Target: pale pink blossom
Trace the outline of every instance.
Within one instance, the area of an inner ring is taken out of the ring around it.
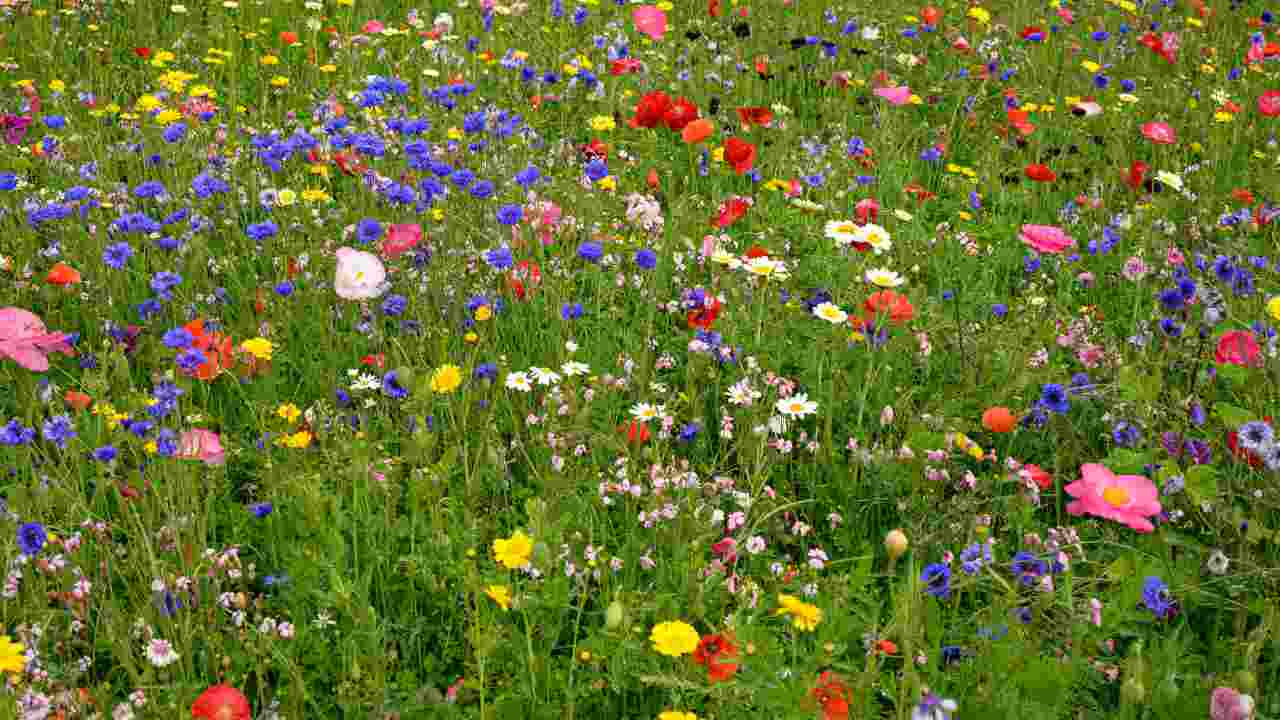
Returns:
[[[1144,476],[1132,475],[1116,475],[1102,464],[1090,463],[1082,466],[1082,478],[1066,486],[1065,491],[1075,499],[1067,505],[1067,511],[1073,515],[1091,515],[1122,523],[1140,532],[1152,532],[1155,526],[1146,518],[1160,514],[1162,510],[1158,497],[1158,491],[1152,481]]]
[[[182,432],[179,440],[177,456],[181,458],[199,460],[211,466],[218,466],[225,463],[225,454],[221,444],[219,434],[205,429],[196,428]]]
[[[29,311],[14,307],[0,308],[0,358],[9,357],[26,369],[38,372],[43,372],[49,369],[47,354],[51,352],[61,352],[71,356],[74,352],[65,333],[48,331],[40,318]]]
[[[634,9],[632,15],[637,31],[648,36],[656,41],[662,40],[667,28],[667,17],[665,12],[656,6],[646,5]]]
[[[874,94],[885,99],[892,105],[899,106],[907,104],[910,100],[912,93],[908,86],[902,86],[875,88]]]

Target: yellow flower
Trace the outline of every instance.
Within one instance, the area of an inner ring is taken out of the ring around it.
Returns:
[[[700,637],[696,630],[690,625],[681,621],[670,621],[656,624],[651,631],[650,639],[655,649],[658,653],[672,657],[679,657],[693,652],[699,644]]]
[[[479,335],[473,331],[465,334],[464,341],[470,344],[476,344],[479,340]]]
[[[24,653],[26,648],[22,643],[13,643],[8,635],[1,635],[0,640],[0,672],[6,672],[18,674],[25,670],[26,660]]]
[[[436,369],[431,376],[430,385],[432,392],[440,394],[444,394],[451,393],[459,387],[462,381],[461,369],[456,366],[451,364],[446,364]]]
[[[485,588],[484,593],[496,603],[505,611],[510,610],[511,598],[511,591],[507,586],[491,585]]]
[[[985,24],[989,23],[991,16],[990,12],[983,8],[979,7],[973,7],[968,11],[967,16],[978,21],[979,22]]]
[[[332,64],[321,65],[318,69],[323,73],[334,73],[337,69],[336,65]]]
[[[616,128],[616,124],[612,117],[605,115],[599,115],[591,118],[589,122],[592,129],[598,132],[606,132]]]
[[[309,447],[312,441],[313,437],[309,431],[301,430],[297,432],[280,438],[279,443],[283,446],[296,449],[303,449]]]
[[[202,83],[191,88],[189,92],[189,97],[196,98],[202,98],[213,99],[217,97],[216,92],[210,87]]]
[[[279,406],[276,412],[277,416],[287,421],[285,422],[294,423],[301,415],[301,411],[294,403],[286,403]]]
[[[261,57],[260,59],[260,63],[265,66],[272,66],[280,64],[279,58],[273,55],[268,54]]]
[[[287,207],[295,204],[298,198],[298,194],[294,191],[290,189],[284,189],[277,192],[276,202],[278,206]]]
[[[147,94],[140,97],[135,104],[135,109],[141,112],[149,112],[162,106],[162,102],[158,98],[151,94]]]
[[[144,446],[144,451],[149,455],[155,455],[158,451],[158,446],[156,441],[148,441]]]
[[[65,91],[66,87],[65,82],[59,79],[51,80],[48,86],[52,92],[59,93]]]
[[[599,180],[595,185],[602,190],[615,190],[618,186],[618,179],[611,175],[606,175]]]
[[[273,87],[282,88],[288,86],[290,82],[288,78],[280,75],[277,75],[271,78],[270,83]]]
[[[809,632],[814,631],[823,618],[823,611],[815,605],[810,604],[790,595],[781,594],[777,597],[781,606],[774,612],[777,616],[790,616],[794,627],[799,630]]]
[[[1277,296],[1270,299],[1267,303],[1267,311],[1272,318],[1280,322],[1280,296]]]
[[[301,196],[304,201],[311,202],[323,202],[328,201],[332,198],[324,190],[318,189],[307,189],[302,192]]]
[[[264,338],[260,337],[256,337],[245,341],[240,345],[243,351],[252,355],[258,360],[271,361],[274,348],[272,343]]]
[[[447,138],[450,140],[459,140],[463,139],[464,135],[461,129],[456,127],[452,127],[447,130]]]
[[[182,117],[181,113],[172,109],[166,109],[155,116],[156,122],[162,125],[167,125],[177,121]]]
[[[533,547],[531,539],[521,531],[516,531],[510,538],[494,540],[492,547],[495,560],[508,569],[520,569],[529,563]]]
[[[659,714],[658,720],[698,720],[697,716],[692,712],[678,711],[665,711]]]
[[[474,313],[474,320],[481,322],[489,320],[492,316],[492,310],[488,304],[479,306]]]
[[[445,211],[441,208],[434,208],[432,211],[432,219],[436,222],[442,222],[445,218]]]

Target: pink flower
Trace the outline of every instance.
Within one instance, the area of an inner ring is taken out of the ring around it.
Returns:
[[[43,372],[49,369],[47,354],[57,351],[71,356],[74,352],[67,340],[67,335],[60,332],[49,332],[40,318],[28,311],[13,307],[0,308],[0,358],[9,357],[24,368],[37,372]]]
[[[349,300],[366,300],[378,297],[385,292],[386,271],[380,259],[373,254],[348,247],[341,247],[336,251],[337,265],[334,287],[339,297]]]
[[[1090,515],[1120,522],[1140,532],[1152,532],[1155,526],[1146,518],[1159,514],[1162,508],[1158,500],[1158,491],[1152,481],[1146,477],[1134,475],[1116,475],[1103,465],[1090,463],[1082,466],[1082,479],[1067,485],[1064,490],[1076,500],[1068,504],[1067,511],[1073,515]]]
[[[387,235],[382,244],[382,252],[388,259],[397,257],[412,249],[421,241],[423,234],[422,226],[418,224],[392,224],[389,228]]]
[[[183,432],[180,437],[177,455],[181,458],[199,460],[211,466],[218,466],[225,463],[225,454],[220,442],[220,435],[211,431],[197,428]]]
[[[1252,367],[1260,364],[1260,348],[1252,332],[1248,331],[1234,330],[1224,333],[1220,338],[1215,355],[1216,362],[1220,364],[1230,364],[1245,367]]]
[[[1258,97],[1256,104],[1259,112],[1266,116],[1271,117],[1280,116],[1280,91],[1272,90],[1268,90]]]
[[[1185,256],[1178,248],[1171,246],[1168,249],[1166,258],[1168,263],[1172,265],[1181,265],[1185,263]]]
[[[362,26],[362,31],[367,34],[376,34],[380,33],[385,29],[385,25],[381,21],[375,20],[370,20]]]
[[[895,106],[900,106],[909,102],[912,94],[910,88],[905,86],[875,88],[874,94],[885,99],[891,104]]]
[[[662,40],[667,28],[667,17],[665,12],[656,6],[646,5],[634,9],[632,15],[637,30],[641,33],[647,35],[654,40],[658,41]]]
[[[1252,697],[1229,687],[1218,687],[1213,690],[1210,700],[1210,716],[1212,720],[1248,720],[1252,717],[1255,703]]]
[[[1042,254],[1058,254],[1076,245],[1076,241],[1068,235],[1061,228],[1054,226],[1025,224],[1021,228],[1021,237],[1024,243]]]
[[[1145,137],[1157,144],[1172,144],[1176,143],[1176,133],[1172,127],[1167,123],[1163,122],[1147,122],[1142,127],[1142,132]]]

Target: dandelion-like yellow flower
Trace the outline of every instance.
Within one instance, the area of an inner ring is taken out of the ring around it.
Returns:
[[[509,569],[520,569],[529,563],[533,547],[531,539],[521,531],[517,531],[509,538],[501,539],[495,539],[492,547],[495,561]]]
[[[697,716],[692,712],[678,711],[673,710],[671,711],[665,711],[659,714],[658,720],[698,720]]]
[[[778,598],[780,606],[774,613],[779,616],[790,616],[794,627],[799,630],[807,632],[814,631],[823,618],[823,611],[815,605],[803,601],[791,595],[780,594]]]
[[[616,128],[616,124],[612,117],[605,115],[599,115],[591,118],[589,122],[591,128],[598,132],[606,132]]]
[[[16,673],[23,673],[26,664],[25,647],[22,643],[15,643],[6,635],[1,635],[0,640],[0,672]]]
[[[460,368],[451,364],[446,364],[436,369],[431,376],[430,385],[432,392],[440,394],[447,394],[452,392],[458,388],[462,381],[462,377]]]
[[[475,310],[474,315],[475,320],[479,322],[488,321],[492,316],[492,310],[490,306],[486,304],[487,305],[481,305]]]
[[[511,598],[511,590],[506,586],[492,585],[485,588],[484,594],[490,598],[505,611],[510,610]]]
[[[298,432],[280,437],[279,444],[283,446],[294,449],[304,449],[310,446],[313,439],[312,434],[304,429]]]
[[[285,420],[290,423],[295,423],[302,413],[300,409],[293,403],[286,403],[279,406],[276,412],[277,416]]]
[[[660,623],[654,626],[651,632],[650,639],[655,649],[658,653],[672,657],[680,657],[694,652],[699,644],[700,637],[697,631],[690,625],[681,621],[671,621]]]
[[[265,66],[274,66],[279,64],[279,58],[273,55],[268,54],[261,57],[260,59],[260,63]]]
[[[240,345],[243,351],[252,355],[258,360],[271,361],[274,349],[273,344],[264,338],[260,337],[256,337],[245,341]]]

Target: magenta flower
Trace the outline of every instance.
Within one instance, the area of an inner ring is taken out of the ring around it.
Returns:
[[[199,460],[211,466],[223,465],[225,461],[225,454],[221,444],[219,434],[203,429],[198,428],[183,432],[179,440],[179,445],[177,454],[179,458]]]
[[[61,352],[71,356],[74,352],[65,333],[48,331],[40,318],[28,311],[13,307],[0,308],[0,358],[9,357],[26,369],[38,372],[48,371],[49,365],[47,354],[51,352]]]
[[[1026,224],[1021,227],[1021,240],[1041,254],[1061,254],[1064,250],[1076,246],[1076,241],[1063,230],[1056,226]]]
[[[891,104],[895,106],[899,106],[909,103],[912,93],[909,87],[904,85],[904,86],[878,88],[874,90],[874,94],[883,98]]]
[[[1082,479],[1067,485],[1064,490],[1076,500],[1068,504],[1067,511],[1073,515],[1091,515],[1122,523],[1140,532],[1152,532],[1155,526],[1146,518],[1160,514],[1162,508],[1158,500],[1158,491],[1153,482],[1144,476],[1130,475],[1116,475],[1102,464],[1086,464],[1082,466]]]
[[[662,40],[667,28],[667,17],[665,12],[656,6],[646,5],[634,9],[632,15],[636,29],[656,41]]]
[[[1255,703],[1252,697],[1229,687],[1218,687],[1211,693],[1210,714],[1211,720],[1248,720],[1252,717]]]

